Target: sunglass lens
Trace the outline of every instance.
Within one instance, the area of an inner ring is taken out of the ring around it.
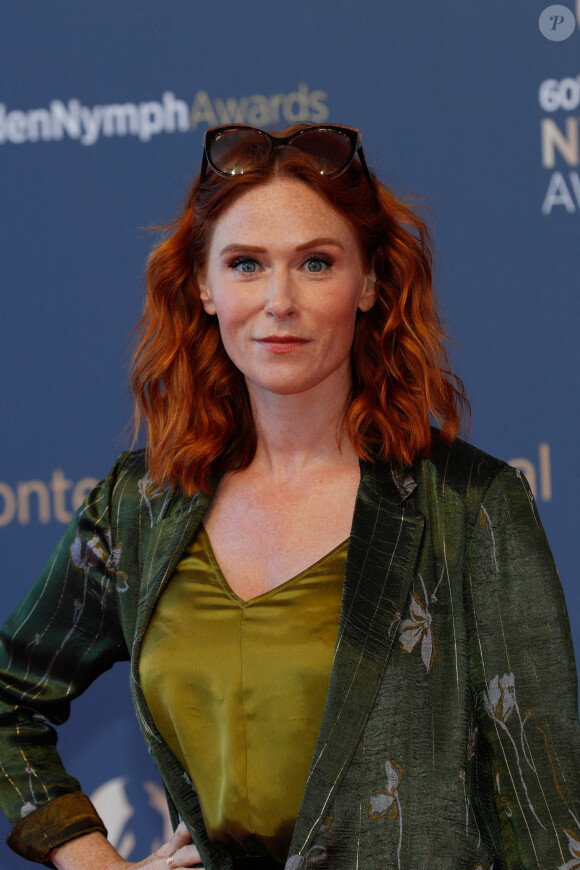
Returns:
[[[221,133],[212,141],[208,155],[211,165],[220,172],[232,176],[242,174],[246,171],[263,165],[267,162],[270,152],[270,143],[268,137],[259,131],[239,130],[232,130]]]
[[[352,143],[347,136],[337,131],[319,129],[302,133],[292,141],[292,145],[311,157],[316,166],[322,175],[333,175],[338,174],[346,168],[353,157],[354,151]]]

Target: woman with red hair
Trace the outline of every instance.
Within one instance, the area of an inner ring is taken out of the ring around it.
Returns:
[[[562,592],[529,488],[520,473],[456,438],[466,401],[460,383],[450,371],[432,286],[429,234],[421,220],[369,172],[357,130],[336,125],[296,126],[279,135],[235,124],[207,131],[201,171],[189,190],[183,211],[148,262],[146,303],[133,364],[137,429],[146,426],[147,449],[123,455],[79,511],[34,590],[4,628],[0,700],[2,801],[15,825],[8,842],[20,855],[67,870],[161,870],[202,865],[208,870],[431,868],[573,868],[580,854],[580,784],[576,673]],[[98,674],[122,658],[131,660],[133,698],[145,739],[163,778],[176,831],[169,843],[138,864],[127,862],[108,844],[101,819],[57,757],[51,725],[66,719],[69,704]]]

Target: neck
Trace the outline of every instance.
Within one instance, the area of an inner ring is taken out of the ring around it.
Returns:
[[[252,464],[256,467],[260,466],[274,478],[287,479],[303,472],[310,472],[315,468],[329,465],[358,466],[358,459],[346,434],[342,433],[340,448],[339,439],[348,392],[337,393],[325,391],[317,387],[299,394],[285,395],[253,391],[249,384],[249,393],[257,429],[257,451]]]

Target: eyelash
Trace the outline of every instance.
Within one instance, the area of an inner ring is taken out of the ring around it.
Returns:
[[[320,262],[331,268],[334,262],[332,258],[325,254],[310,254],[302,264],[304,266],[311,262]],[[259,265],[258,261],[254,257],[248,256],[238,256],[228,264],[229,268],[233,270],[237,270],[237,267],[245,263],[256,263]]]
[[[232,260],[228,265],[230,269],[235,270],[240,265],[246,263],[257,263],[256,259],[250,256],[240,256]]]
[[[329,256],[325,254],[312,254],[308,256],[303,265],[305,265],[310,262],[319,262],[323,263],[330,268],[334,263],[333,259]]]

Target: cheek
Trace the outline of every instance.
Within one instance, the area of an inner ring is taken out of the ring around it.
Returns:
[[[344,335],[351,334],[354,330],[358,309],[357,299],[351,296],[341,299],[335,299],[329,311],[328,321],[334,331],[339,332]]]
[[[227,333],[231,333],[240,329],[247,318],[244,315],[244,308],[234,299],[228,299],[228,301],[218,298],[215,302],[215,311],[221,331]]]
[[[218,298],[215,305],[218,324],[222,343],[229,357],[235,362],[240,353],[244,353],[244,337],[248,330],[248,317],[244,307],[230,299],[226,304],[223,299]]]

